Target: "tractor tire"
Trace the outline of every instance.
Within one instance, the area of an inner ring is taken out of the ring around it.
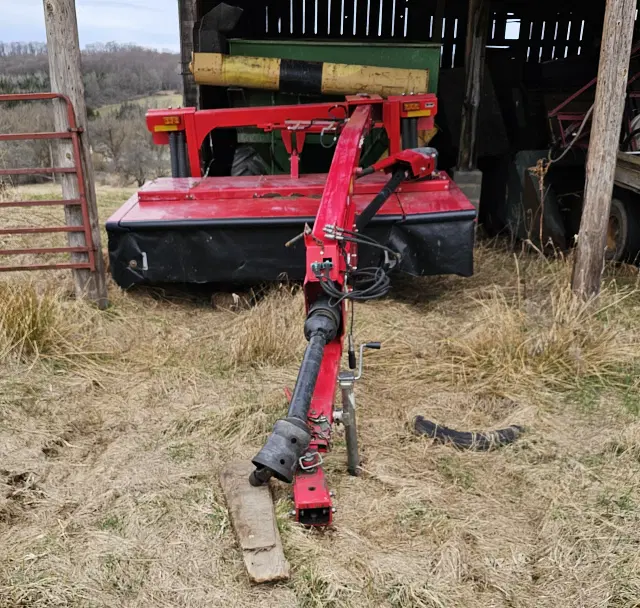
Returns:
[[[622,262],[637,263],[640,258],[640,199],[635,194],[614,192],[609,216],[606,246],[606,260],[614,262]]]
[[[235,151],[231,172],[231,176],[249,176],[266,175],[269,171],[267,164],[254,148],[250,146],[240,146]]]

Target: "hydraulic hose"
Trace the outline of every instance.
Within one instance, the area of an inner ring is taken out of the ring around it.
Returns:
[[[407,168],[401,168],[395,170],[392,176],[384,187],[369,204],[358,217],[356,221],[356,227],[358,232],[362,232],[383,205],[395,191],[406,177],[407,173]]]
[[[172,178],[180,177],[179,171],[178,150],[178,132],[170,132],[169,135],[170,162],[171,164],[171,174]]]
[[[184,132],[178,132],[177,137],[177,155],[178,173],[178,177],[188,177],[187,162],[186,148],[186,144]]]
[[[430,421],[421,416],[417,416],[414,421],[414,427],[416,434],[426,436],[440,443],[452,445],[457,448],[479,451],[489,451],[515,442],[525,430],[521,427],[514,425],[503,429],[481,433],[457,431]]]

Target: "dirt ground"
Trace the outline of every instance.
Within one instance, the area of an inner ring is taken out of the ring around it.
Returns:
[[[383,350],[367,355],[364,376],[357,389],[364,472],[358,479],[346,475],[345,444],[339,432],[325,469],[338,506],[333,529],[322,532],[299,528],[286,515],[292,506],[285,485],[272,485],[285,551],[293,569],[290,582],[261,588],[249,585],[218,482],[219,469],[229,459],[253,457],[286,405],[283,387],[293,386],[302,349],[302,298],[291,285],[273,289],[257,306],[233,308],[229,297],[142,290],[125,293],[110,284],[111,307],[104,313],[72,298],[68,274],[0,275],[0,607],[220,607],[623,608],[640,607],[640,347],[640,296],[634,271],[610,269],[602,297],[590,306],[574,301],[567,289],[571,263],[482,245],[477,252],[477,276],[400,281],[392,297],[356,308],[356,340],[380,340]],[[527,430],[516,444],[489,453],[463,452],[414,436],[409,425],[416,414],[464,430],[493,429],[519,423]],[[126,198],[128,192],[100,189],[103,219]]]

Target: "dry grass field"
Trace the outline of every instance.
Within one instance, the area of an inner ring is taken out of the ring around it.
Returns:
[[[326,470],[338,509],[333,529],[321,532],[302,529],[287,519],[291,504],[286,486],[274,483],[273,490],[285,551],[293,567],[290,583],[254,588],[248,583],[218,482],[220,468],[228,459],[252,457],[286,407],[283,387],[293,385],[302,348],[302,299],[290,286],[272,290],[257,306],[234,310],[201,295],[138,290],[125,293],[110,285],[111,307],[104,313],[72,298],[68,274],[0,275],[0,607],[173,608],[237,607],[362,608],[631,608],[640,606],[640,298],[634,271],[610,270],[601,298],[590,306],[574,301],[567,289],[571,263],[481,246],[477,252],[477,276],[401,281],[392,297],[356,308],[357,341],[380,340],[384,349],[367,356],[365,374],[357,390],[364,473],[359,479],[345,474],[345,445],[338,433]],[[489,453],[462,452],[413,436],[409,424],[416,413],[463,430],[498,428],[513,423],[527,427],[518,443]],[[103,219],[127,197],[128,191],[100,190]]]
[[[133,99],[128,103],[133,103],[138,104],[146,108],[156,108],[179,107],[183,104],[182,94],[177,93],[174,91],[162,91],[152,95]],[[113,112],[119,109],[122,104],[110,104],[99,107],[98,111],[102,114]]]

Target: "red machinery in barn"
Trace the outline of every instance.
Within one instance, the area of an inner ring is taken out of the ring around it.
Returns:
[[[264,484],[272,477],[293,484],[296,520],[306,525],[325,526],[332,522],[332,501],[322,470],[322,455],[330,449],[333,423],[340,420],[346,428],[349,473],[357,474],[359,465],[353,387],[361,372],[363,348],[380,348],[377,342],[361,346],[359,374],[348,317],[354,303],[384,296],[390,289],[390,271],[401,270],[415,275],[455,273],[465,275],[472,273],[475,209],[448,176],[437,169],[437,152],[432,148],[417,148],[417,131],[432,128],[438,102],[433,94],[382,98],[375,96],[349,96],[344,102],[270,107],[195,111],[191,108],[149,111],[147,121],[157,143],[171,146],[173,174],[181,177],[154,180],[136,194],[107,222],[112,272],[122,286],[148,280],[241,282],[283,278],[303,279],[307,316],[304,329],[308,343],[286,418],[279,420],[263,449],[253,459],[252,485]],[[200,149],[212,129],[248,126],[280,132],[291,159],[291,174],[241,177],[202,177]],[[338,140],[328,175],[300,175],[298,161],[308,133]],[[369,167],[359,167],[364,138],[373,129],[385,129],[389,139],[389,156]],[[339,373],[345,339],[348,345],[349,372]],[[343,410],[334,412],[334,397],[337,384],[342,391]]]

